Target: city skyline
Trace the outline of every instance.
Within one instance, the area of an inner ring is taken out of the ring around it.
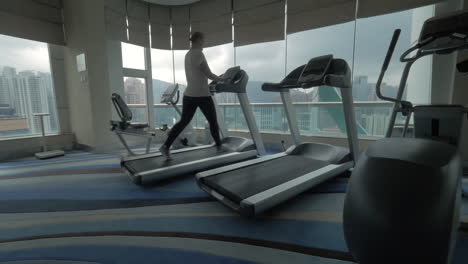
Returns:
[[[48,50],[47,43],[18,38],[0,34],[0,57],[2,57],[1,66],[8,66],[16,68],[19,71],[30,70],[34,69],[35,71],[50,72],[49,54]]]
[[[0,66],[0,104],[3,110],[0,116],[0,121],[4,122],[8,120],[11,131],[0,131],[0,134],[20,133],[21,134],[36,134],[41,132],[39,119],[33,115],[39,113],[49,113],[50,115],[44,119],[44,127],[47,132],[51,132],[58,131],[58,124],[52,78],[51,74],[47,72],[28,70],[17,71],[16,67],[6,66]]]
[[[127,104],[146,104],[146,90],[143,80],[140,78],[124,77],[124,90]],[[353,97],[355,101],[381,101],[377,97],[375,90],[376,83],[370,83],[367,76],[356,76],[353,82]],[[252,103],[282,102],[280,96],[276,93],[269,93],[261,90],[262,81],[249,80],[246,88],[248,97]],[[291,97],[293,102],[318,102],[317,89],[315,88],[309,90],[299,89],[291,89]],[[153,86],[153,100],[154,104],[158,104],[161,96],[168,86],[172,85],[174,82],[168,82],[163,80],[153,79],[152,88]],[[385,81],[381,86],[382,92],[385,96],[396,97],[399,86],[388,85]],[[219,103],[239,103],[234,99],[236,94],[227,93],[216,94]],[[182,96],[186,87],[185,85],[179,83],[179,90]],[[406,90],[402,98],[406,99]]]
[[[308,91],[300,89],[291,89],[291,95],[292,101],[299,104],[294,104],[296,111],[296,116],[300,130],[305,133],[311,133],[344,134],[344,119],[332,114],[336,107],[342,108],[340,101],[333,105],[313,105],[322,102],[333,103],[332,98],[320,96],[320,89],[316,88]],[[262,81],[249,81],[247,85],[247,94],[253,110],[256,121],[261,131],[279,131],[284,133],[288,131],[281,99],[278,93],[268,93],[261,90]],[[367,106],[363,108],[359,104],[355,105],[356,118],[361,136],[375,135],[380,136],[384,135],[393,103],[388,101],[388,105]],[[236,99],[236,94],[228,93],[223,93],[215,95],[224,115],[224,119],[229,129],[248,129],[239,104]],[[132,104],[131,108],[134,115],[134,119],[139,122],[147,122],[145,100],[135,101],[136,98],[146,98],[142,79],[125,77],[125,96],[127,103]],[[375,83],[368,83],[368,76],[357,76],[353,83],[353,95],[355,102],[369,102],[374,103],[379,100],[375,92]],[[165,124],[171,126],[178,120],[178,116],[173,109],[160,106],[153,107],[155,118],[155,127],[160,127]],[[172,82],[153,79],[153,93],[155,105],[159,104],[159,99],[165,90]],[[382,90],[385,95],[395,97],[397,93],[398,87],[382,83]],[[205,118],[198,110],[193,122],[197,127],[204,127]],[[179,85],[180,90],[182,95],[186,86]],[[332,87],[322,86],[326,89],[332,89]],[[307,102],[313,104],[302,104]]]
[[[3,65],[0,69],[0,94],[6,91],[5,87],[9,88],[9,93],[13,90],[23,90],[23,96],[11,98],[8,103],[3,102],[7,96],[2,96],[1,107],[8,105],[15,110],[14,114],[10,113],[10,117],[15,116],[27,119],[30,127],[37,133],[39,129],[37,121],[31,113],[49,110],[53,117],[56,113],[51,104],[52,86],[50,73],[28,70],[17,72],[15,68]],[[298,123],[302,131],[309,132],[318,132],[326,130],[330,133],[339,133],[338,127],[331,120],[327,120],[327,115],[312,108],[303,110],[299,107],[298,118]],[[288,131],[283,122],[284,117],[281,110],[274,108],[268,109],[261,108],[255,111],[255,116],[262,129]],[[388,114],[377,114],[373,111],[358,111],[357,118],[369,134],[378,135],[383,134]],[[137,78],[128,78],[124,79],[126,95],[130,95],[130,104],[144,104],[146,100],[144,85],[143,81]],[[368,76],[357,76],[353,81],[355,101],[374,101],[376,96],[368,91],[374,89],[375,83],[368,83]],[[276,94],[274,93],[266,93],[260,90],[262,82],[258,81],[250,81],[249,95],[252,103],[265,102],[265,94]],[[315,102],[319,101],[315,91],[309,92],[293,89],[291,95],[294,102]],[[153,85],[155,81],[161,83],[154,86],[154,96],[160,96],[170,82],[153,79]],[[26,100],[25,87],[29,93],[30,100],[29,110],[19,109],[20,104],[13,101]],[[218,95],[218,100],[222,103],[236,103],[231,98],[236,95],[227,93]],[[383,84],[383,90],[389,93],[388,89],[394,90],[390,93],[396,94],[397,87],[389,85]],[[58,125],[51,119],[45,124],[49,131]],[[17,86],[5,86],[6,80],[10,81],[16,78],[18,82]],[[281,102],[280,97],[269,97],[268,102]],[[245,121],[237,121],[236,127],[243,128]],[[227,113],[226,119],[232,123],[233,118]],[[141,119],[144,115],[136,115],[136,120]],[[168,117],[164,120],[177,120],[177,117],[172,118]],[[204,118],[198,114],[197,119],[202,120]],[[223,94],[229,97],[223,101]],[[186,86],[181,85],[181,93]],[[257,92],[254,96],[251,95],[253,90]],[[48,79],[49,85],[43,82]],[[160,101],[155,98],[155,103]],[[309,97],[304,97],[306,93]]]

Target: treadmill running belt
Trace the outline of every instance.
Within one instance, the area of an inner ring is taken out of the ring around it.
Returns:
[[[245,167],[235,170],[229,171],[204,178],[204,183],[221,194],[238,203],[244,199],[281,184],[328,165],[328,162],[316,160],[298,155],[288,155],[283,157]]]
[[[171,155],[172,159],[168,160],[163,156],[151,157],[147,158],[128,161],[124,162],[123,166],[125,166],[128,170],[134,174],[140,172],[171,166],[188,162],[203,159],[226,154],[232,152],[228,150],[218,150],[214,145],[213,147],[205,148],[191,151],[187,151],[178,153],[174,153]]]

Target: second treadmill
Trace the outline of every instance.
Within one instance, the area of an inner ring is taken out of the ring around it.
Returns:
[[[357,133],[352,100],[350,70],[348,64],[343,59],[334,59],[332,54],[311,59],[306,65],[299,67],[286,76],[284,80],[277,84],[265,83],[262,87],[263,91],[280,92],[291,132],[295,145],[291,147],[285,152],[206,171],[197,174],[197,181],[200,187],[212,196],[231,208],[243,215],[251,216],[262,212],[328,179],[337,176],[353,167],[358,154]],[[296,88],[310,88],[319,86],[331,86],[329,89],[340,88],[343,102],[349,149],[328,144],[312,143],[300,143],[300,137],[295,114],[289,93],[289,89]]]

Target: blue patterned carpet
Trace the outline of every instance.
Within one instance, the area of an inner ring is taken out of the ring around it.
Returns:
[[[0,164],[0,262],[20,261],[24,263],[109,263],[319,263],[350,263],[352,257],[348,254],[341,223],[341,217],[346,179],[342,178],[315,188],[255,219],[243,218],[213,200],[197,187],[194,178],[190,175],[149,187],[136,186],[120,171],[119,155],[103,155],[75,152],[60,158],[43,161],[29,159]],[[468,263],[468,235],[461,232],[454,263]],[[465,209],[462,220],[468,223],[468,203],[465,199]]]

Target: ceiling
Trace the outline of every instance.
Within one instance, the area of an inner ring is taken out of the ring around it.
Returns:
[[[170,6],[185,5],[190,4],[195,2],[199,2],[201,0],[142,0],[151,3],[162,5]]]

